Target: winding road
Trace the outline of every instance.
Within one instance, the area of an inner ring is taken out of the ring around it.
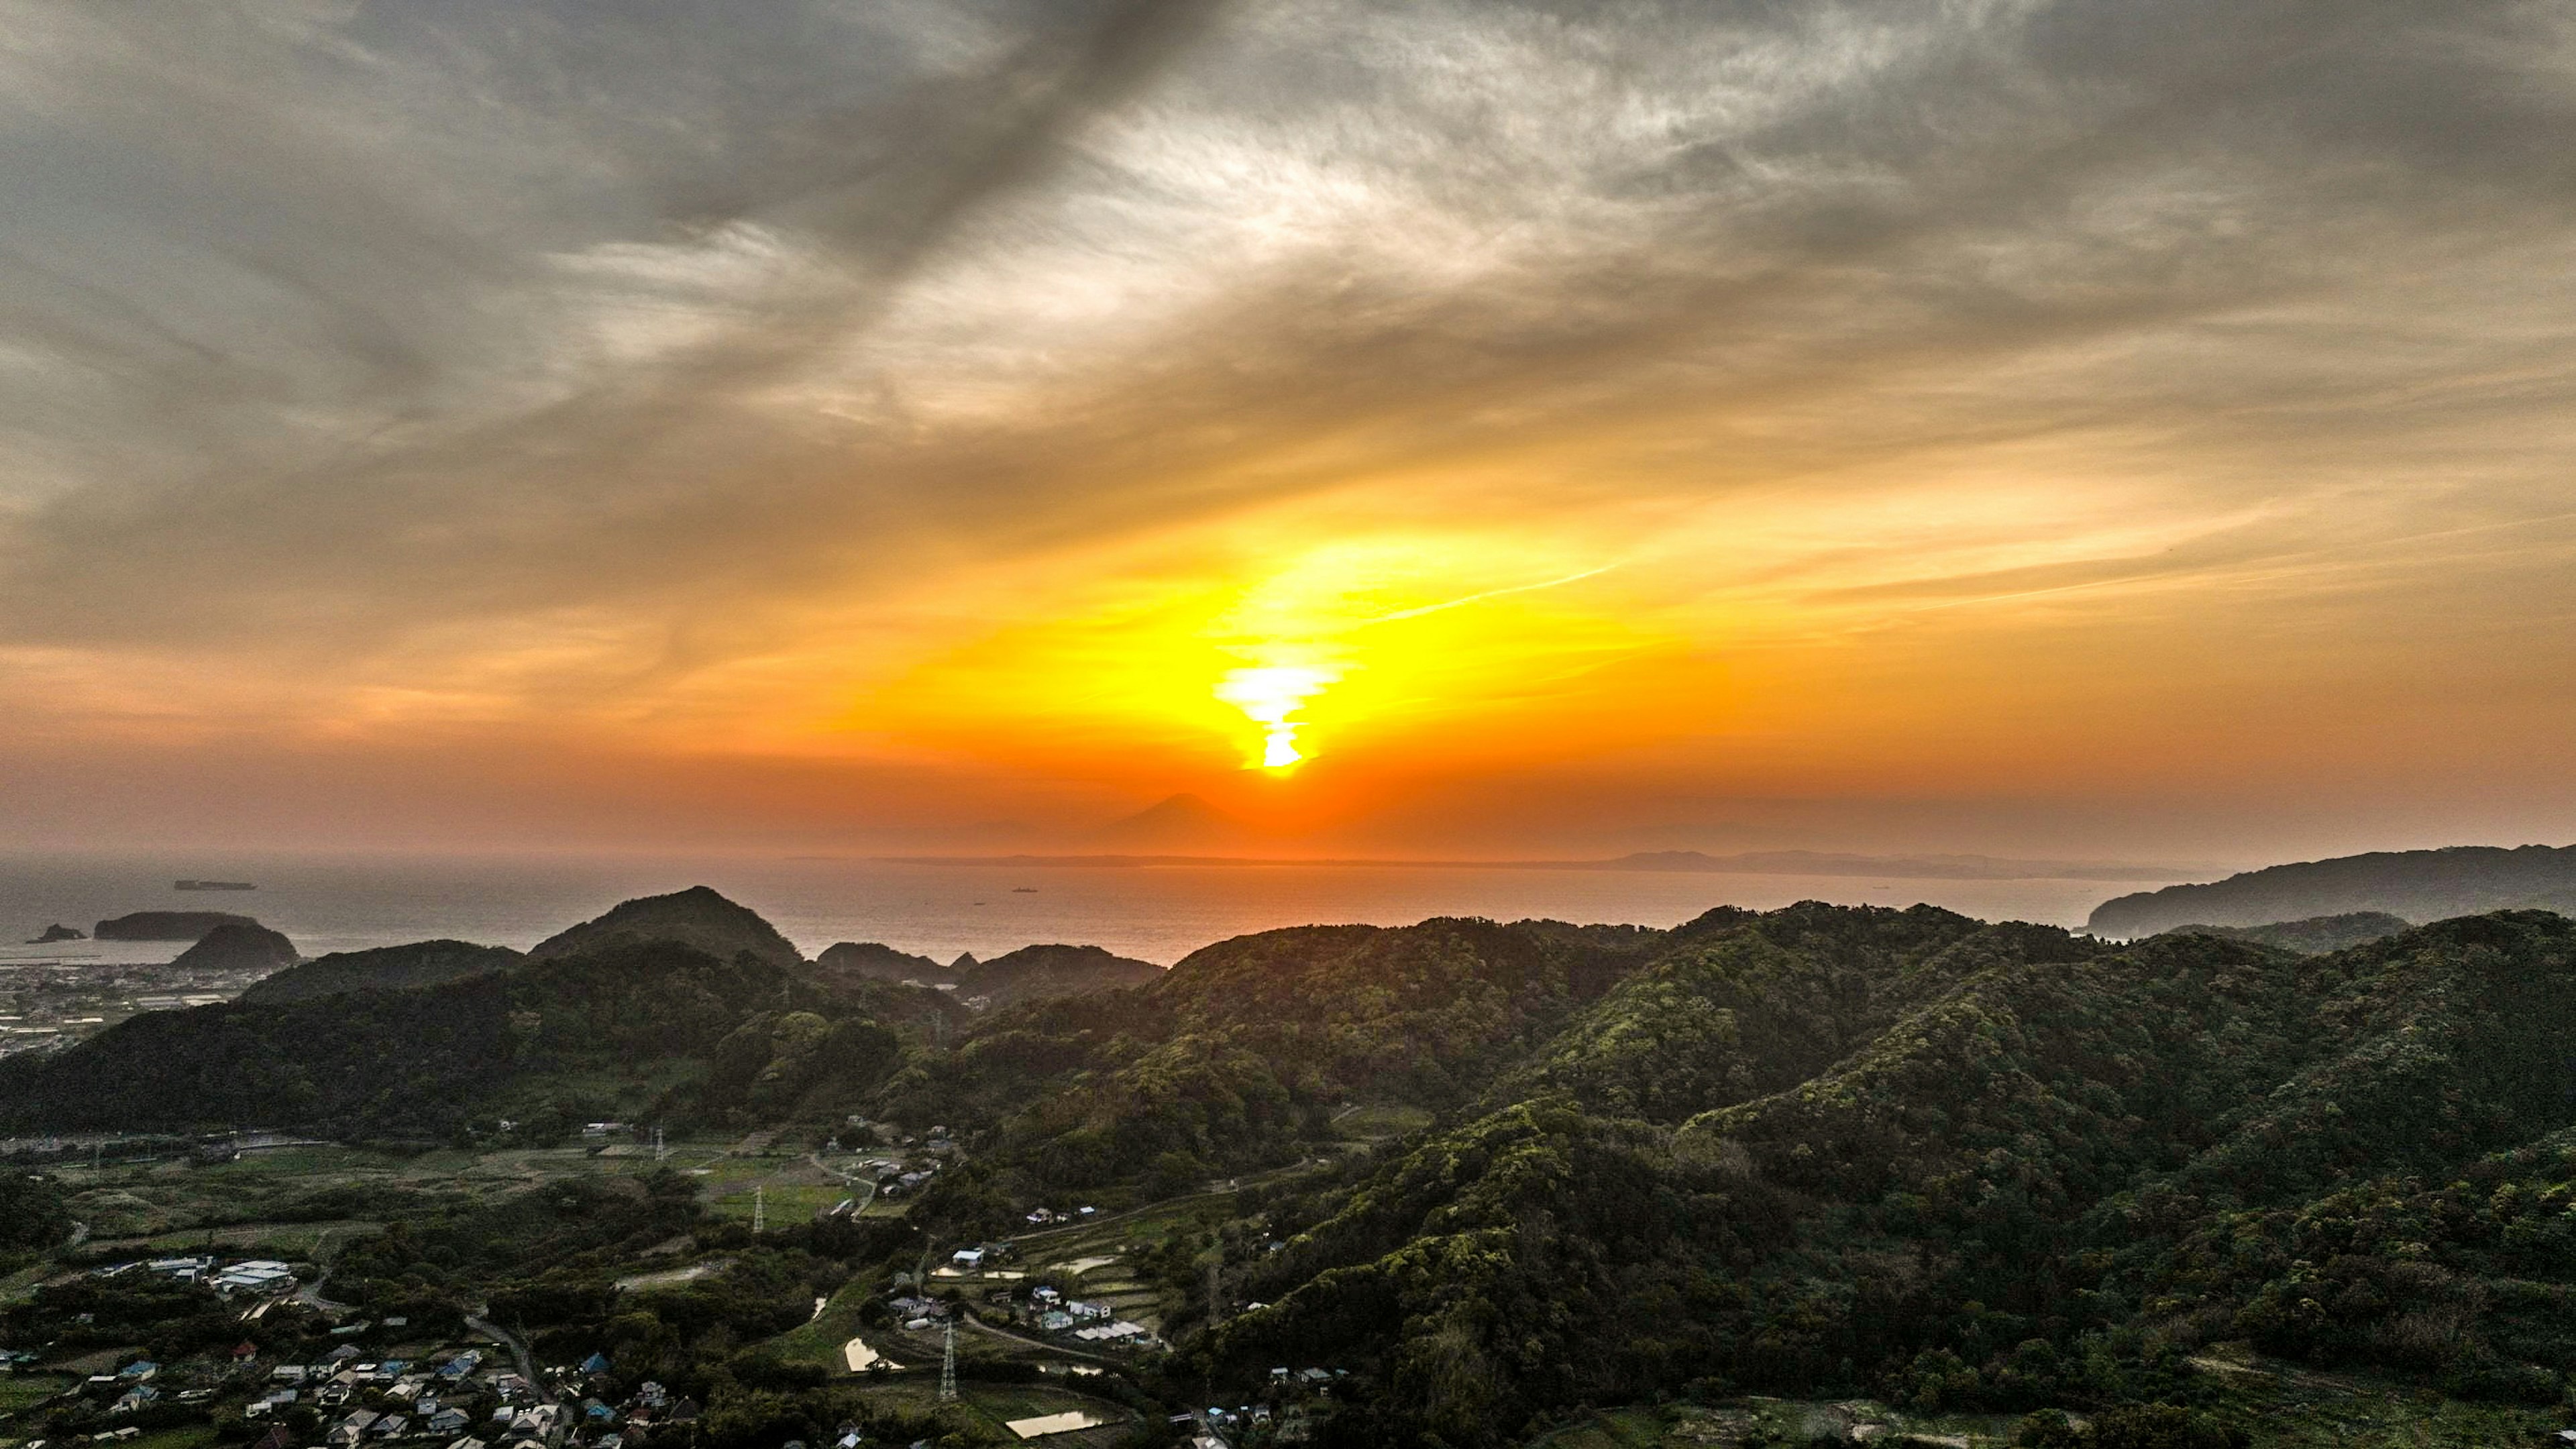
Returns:
[[[539,1395],[542,1402],[553,1403],[556,1397],[538,1377],[527,1347],[516,1335],[478,1314],[467,1314],[463,1321],[468,1328],[505,1346],[512,1355],[518,1373]],[[486,1304],[482,1311],[489,1311]]]

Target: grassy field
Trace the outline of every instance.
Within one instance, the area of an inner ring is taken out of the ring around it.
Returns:
[[[765,1346],[787,1362],[817,1364],[836,1375],[848,1373],[844,1347],[850,1339],[860,1335],[859,1313],[863,1305],[883,1290],[883,1283],[872,1273],[851,1280],[834,1293],[819,1318],[768,1341]]]
[[[72,1385],[73,1381],[70,1377],[38,1373],[0,1375],[0,1415],[14,1414],[52,1397]]]
[[[1018,1442],[1004,1427],[1007,1421],[1079,1410],[1106,1421],[1102,1426],[1076,1434],[1049,1436],[1043,1441],[1051,1449],[1104,1449],[1121,1438],[1135,1421],[1134,1413],[1112,1402],[1045,1385],[997,1385],[965,1381],[960,1384],[961,1403],[950,1410],[962,1426],[973,1426],[1004,1442]],[[866,1391],[867,1399],[923,1413],[938,1408],[935,1380],[904,1380]]]
[[[1334,1119],[1332,1125],[1336,1134],[1347,1140],[1359,1142],[1374,1142],[1418,1131],[1430,1125],[1434,1118],[1428,1110],[1407,1105],[1375,1104],[1359,1106]]]

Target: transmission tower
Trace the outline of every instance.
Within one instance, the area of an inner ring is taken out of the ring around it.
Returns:
[[[654,1130],[653,1148],[654,1154],[654,1159],[657,1163],[666,1160],[668,1153],[664,1138],[664,1129],[658,1124]]]
[[[940,1402],[955,1402],[958,1397],[956,1377],[956,1322],[951,1318],[946,1325],[942,1372],[938,1398]]]
[[[756,1234],[765,1233],[765,1185],[755,1185],[755,1213],[752,1231]]]

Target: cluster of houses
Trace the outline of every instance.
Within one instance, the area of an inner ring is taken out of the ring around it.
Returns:
[[[270,1372],[268,1393],[246,1407],[246,1418],[269,1417],[303,1402],[327,1416],[326,1449],[358,1449],[398,1441],[444,1442],[445,1449],[561,1449],[570,1444],[595,1449],[626,1449],[645,1440],[655,1426],[696,1420],[699,1406],[648,1380],[618,1404],[607,1401],[609,1362],[597,1354],[576,1369],[552,1371],[550,1376],[565,1390],[561,1396],[513,1371],[486,1365],[484,1351],[470,1347],[433,1362],[369,1361],[353,1346],[341,1345],[313,1365],[279,1365]]]
[[[312,1449],[282,1422],[295,1409],[310,1409],[322,1422],[321,1449],[371,1449],[395,1445],[420,1449],[637,1449],[657,1427],[687,1423],[699,1418],[699,1405],[648,1381],[615,1403],[608,1362],[597,1354],[578,1368],[550,1370],[544,1385],[486,1362],[485,1350],[471,1347],[432,1356],[429,1360],[372,1359],[354,1345],[339,1344],[315,1362],[278,1364],[256,1377],[257,1390],[243,1406],[244,1420],[274,1424],[255,1449]],[[126,1415],[162,1401],[163,1367],[147,1359],[89,1379],[82,1391],[97,1400],[114,1393],[111,1414]],[[218,1377],[235,1384],[258,1371],[256,1346],[246,1342],[233,1351],[230,1374],[183,1372],[181,1381],[209,1385]],[[176,1403],[206,1404],[220,1389],[203,1385],[172,1394]],[[130,1424],[85,1437],[110,1443],[137,1436]]]
[[[261,1296],[290,1292],[297,1284],[291,1268],[284,1262],[261,1259],[246,1260],[224,1266],[216,1256],[210,1254],[124,1262],[93,1269],[94,1277],[113,1278],[140,1271],[186,1283],[206,1285],[227,1296],[242,1293]]]

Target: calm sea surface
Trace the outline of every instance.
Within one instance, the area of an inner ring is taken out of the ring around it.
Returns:
[[[1384,867],[1347,865],[1078,867],[904,864],[861,859],[338,856],[172,856],[0,856],[0,960],[166,961],[179,949],[167,943],[74,943],[42,948],[15,945],[57,921],[86,930],[102,918],[145,909],[215,909],[247,914],[288,934],[305,955],[443,937],[522,948],[629,897],[707,884],[763,914],[810,955],[839,940],[878,941],[945,960],[965,950],[983,957],[1039,941],[1092,944],[1166,965],[1210,942],[1257,930],[1312,923],[1405,924],[1441,914],[1672,926],[1720,903],[1767,909],[1804,899],[1899,906],[1928,902],[1982,918],[2079,925],[2099,901],[2166,882],[2031,880],[1977,881],[1455,867]],[[176,892],[178,877],[256,881],[254,892]]]

